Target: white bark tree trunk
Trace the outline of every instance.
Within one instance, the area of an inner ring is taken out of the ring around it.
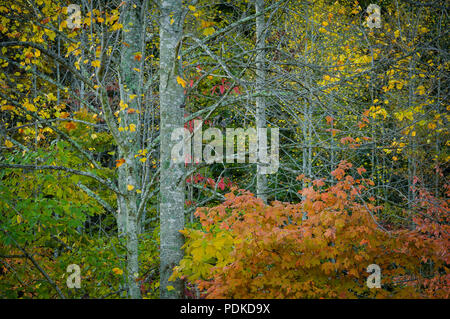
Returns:
[[[139,276],[138,248],[139,244],[138,239],[139,230],[138,211],[138,198],[137,189],[142,189],[142,185],[140,185],[142,170],[138,160],[135,156],[140,148],[139,139],[141,127],[138,113],[128,113],[126,109],[119,112],[121,127],[130,127],[134,124],[135,130],[125,129],[120,134],[124,145],[119,146],[118,154],[120,158],[125,159],[125,163],[119,167],[118,178],[119,191],[126,196],[118,195],[118,224],[119,236],[126,235],[128,297],[133,299],[141,298],[139,286],[135,279]],[[123,45],[121,49],[120,78],[120,96],[123,103],[127,104],[129,109],[139,110],[138,99],[131,99],[131,95],[140,95],[139,80],[140,74],[136,69],[140,68],[140,63],[135,57],[136,52],[142,51],[143,24],[140,17],[143,4],[141,0],[134,0],[127,3],[123,10]],[[130,184],[133,188],[128,188]]]
[[[265,15],[261,14],[256,17],[256,48],[257,52],[256,61],[256,73],[257,87],[256,108],[256,128],[264,128],[266,125],[266,111],[265,98],[259,95],[263,91],[265,79],[265,52],[264,48],[265,44],[265,33],[266,35],[265,27]],[[257,166],[257,197],[261,199],[265,202],[267,202],[267,176],[261,170],[262,166],[259,160]],[[260,13],[264,10],[264,0],[255,0],[256,15]],[[258,130],[258,144],[263,138],[260,134],[261,130]],[[260,150],[258,154],[262,154]]]
[[[179,73],[179,65],[182,61],[178,59],[183,29],[182,10],[182,0],[161,0],[160,32],[160,151],[160,161],[161,167],[160,176],[160,298],[182,298],[184,289],[182,281],[169,282],[168,280],[172,273],[173,267],[177,265],[183,256],[183,238],[179,231],[184,228],[184,203],[185,199],[184,178],[184,164],[171,162],[171,151],[176,141],[171,141],[171,135],[174,129],[183,127],[184,109],[180,107],[184,102],[184,96],[183,87],[177,83],[177,76],[184,77]],[[168,291],[167,286],[174,286],[173,290]]]

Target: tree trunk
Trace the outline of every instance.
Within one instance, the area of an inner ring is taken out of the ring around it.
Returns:
[[[266,113],[265,99],[263,96],[259,96],[263,91],[265,79],[265,48],[264,50],[266,29],[265,23],[265,15],[263,14],[256,17],[256,48],[257,52],[256,61],[256,76],[257,86],[256,109],[256,128],[264,128],[266,124]],[[257,163],[257,197],[261,199],[265,202],[267,202],[267,176],[262,171],[262,166],[260,162],[262,157],[259,155],[259,159]],[[255,0],[255,4],[256,14],[261,13],[264,9],[264,0]],[[261,134],[262,130],[258,130],[258,144],[260,145],[262,138]],[[259,150],[259,154],[264,154],[261,152],[268,152],[265,150]]]
[[[123,44],[121,50],[120,77],[120,96],[122,103],[119,113],[121,127],[125,128],[120,134],[124,145],[120,145],[118,150],[119,158],[125,159],[125,163],[119,168],[119,189],[125,196],[118,196],[118,218],[119,234],[125,231],[126,235],[127,259],[127,273],[128,297],[134,299],[141,298],[140,290],[136,279],[139,275],[138,248],[139,244],[138,239],[139,230],[138,211],[138,198],[136,190],[143,188],[140,184],[142,171],[138,161],[135,157],[140,147],[140,137],[141,128],[138,114],[133,112],[128,113],[127,109],[139,110],[138,98],[130,98],[131,95],[140,96],[141,92],[139,86],[141,73],[136,70],[141,66],[139,60],[135,58],[135,54],[142,51],[143,24],[140,17],[143,4],[141,0],[134,0],[127,3],[123,10]]]
[[[184,228],[184,164],[171,162],[171,151],[176,142],[171,140],[171,135],[174,129],[183,127],[183,121],[184,109],[180,107],[184,102],[183,87],[177,83],[177,76],[184,77],[179,72],[178,62],[182,61],[178,59],[183,27],[182,12],[182,0],[162,0],[161,5],[160,30],[160,116],[161,120],[160,127],[160,159],[161,165],[160,180],[160,298],[183,298],[183,281],[168,282],[174,268],[179,262],[183,256],[182,246],[184,240],[179,231]],[[168,285],[174,288],[169,290]]]

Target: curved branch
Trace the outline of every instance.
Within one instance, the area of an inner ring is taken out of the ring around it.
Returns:
[[[58,170],[65,171],[72,174],[89,177],[92,178],[107,187],[114,192],[118,194],[122,195],[115,185],[109,180],[105,180],[96,175],[89,172],[81,171],[61,166],[49,165],[30,165],[16,164],[0,163],[0,168],[26,169],[35,170]]]

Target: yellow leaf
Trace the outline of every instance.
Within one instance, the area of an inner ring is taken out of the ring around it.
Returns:
[[[10,105],[3,105],[1,108],[2,112],[4,110],[15,110],[14,106]]]
[[[46,95],[48,96],[47,97],[48,101],[57,101],[57,98],[52,94],[54,93],[50,93]]]
[[[209,36],[212,35],[215,31],[214,27],[207,27],[209,28],[205,28],[203,31],[203,33],[205,36]]]
[[[176,79],[178,84],[180,84],[184,89],[186,86],[186,81],[179,76],[178,75]]]
[[[13,143],[11,141],[7,140],[6,140],[4,144],[5,144],[5,146],[9,148],[13,147]]]
[[[166,287],[168,291],[171,291],[175,289],[173,286],[170,285]]]
[[[191,5],[188,6],[188,7],[190,11],[196,12],[194,11],[196,11],[196,7]]]
[[[91,63],[93,67],[100,67],[101,62],[98,60],[94,60],[96,61],[92,61]]]
[[[129,128],[130,126],[129,130],[130,128],[130,132],[135,132],[136,130],[136,125],[134,124],[130,124]]]
[[[121,109],[126,109],[128,106],[129,105],[123,102],[125,101],[121,100],[120,99],[119,105]]]
[[[134,188],[134,186],[129,184],[128,183],[127,188],[128,191],[132,191]]]
[[[424,95],[425,94],[425,90],[424,86],[420,85],[422,86],[418,86],[416,91],[415,93],[420,95]]]
[[[116,23],[113,24],[111,28],[113,30],[111,31],[116,31],[124,27],[123,26],[121,23],[116,22]]]
[[[37,111],[36,107],[32,104],[27,101],[25,101],[24,104],[24,106],[28,111],[33,112]]]

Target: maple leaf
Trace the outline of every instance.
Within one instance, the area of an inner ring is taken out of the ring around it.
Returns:
[[[179,76],[177,76],[176,80],[178,84],[179,84],[184,88],[186,87],[186,83],[187,83],[184,79]]]
[[[360,128],[360,130],[366,126],[366,124],[361,122],[359,122],[357,123],[359,130]]]
[[[117,275],[121,275],[123,274],[123,270],[119,268],[115,267],[117,268],[113,268],[112,271],[113,273]]]
[[[318,187],[324,186],[325,184],[323,180],[324,179],[317,179],[319,180],[315,180],[313,181],[313,185],[317,186]]]
[[[52,101],[57,101],[57,99],[54,95],[53,93],[49,93],[48,95],[47,93],[47,100],[51,102]]]
[[[65,119],[63,118],[67,118],[71,115],[67,112],[61,112],[59,117]]]
[[[24,102],[24,106],[28,111],[32,112],[36,112],[37,110],[35,106],[27,101]]]
[[[9,148],[13,147],[13,143],[11,141],[7,140],[6,139],[5,143],[4,143],[7,148]]]
[[[327,124],[328,124],[332,123],[334,119],[332,119],[334,118],[330,116],[326,116],[325,118],[327,122]]]
[[[123,158],[116,160],[116,168],[117,168],[124,164],[125,163],[125,159]]]
[[[225,189],[225,185],[224,180],[222,177],[221,179],[217,185],[217,187],[223,191]]]
[[[75,129],[76,128],[76,124],[73,122],[69,122],[65,124],[65,126],[66,130],[70,131]]]
[[[364,167],[361,167],[357,168],[357,170],[358,174],[362,175],[365,171],[366,173],[366,169]]]
[[[214,34],[215,31],[214,27],[210,27],[206,28],[203,30],[203,34],[206,36],[210,36],[210,35]]]
[[[96,68],[100,67],[101,63],[99,60],[94,60],[96,61],[92,61],[91,64],[93,67],[98,67]]]

